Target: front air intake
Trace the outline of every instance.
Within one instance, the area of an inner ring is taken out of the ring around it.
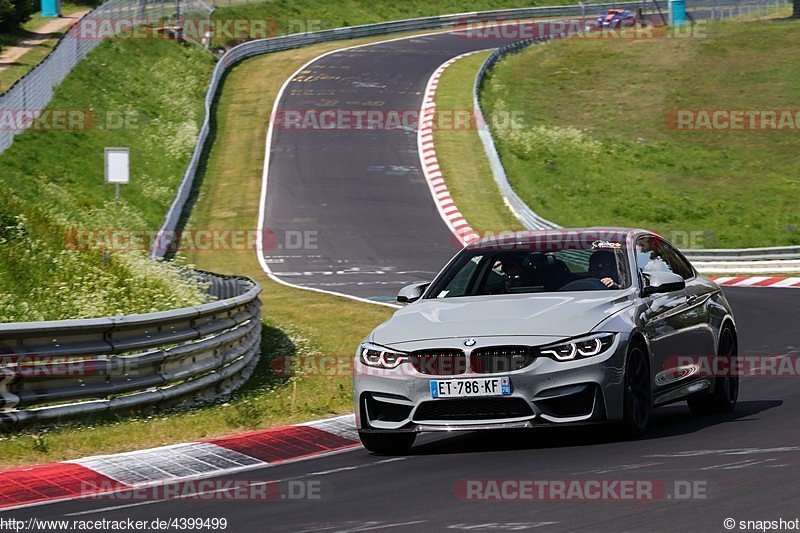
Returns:
[[[491,346],[489,347],[483,347],[473,350],[470,356],[470,363],[472,372],[484,374],[489,374],[504,373],[521,369],[526,367],[533,363],[538,353],[536,347],[522,346]]]
[[[422,350],[416,351],[410,354],[409,358],[413,366],[418,372],[428,375],[457,375],[466,373],[466,356],[461,350],[453,349],[445,349],[437,350],[433,349],[431,350]]]

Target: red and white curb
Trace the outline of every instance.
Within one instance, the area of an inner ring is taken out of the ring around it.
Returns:
[[[443,177],[436,154],[433,136],[433,124],[436,113],[435,95],[443,72],[456,61],[480,51],[475,51],[455,56],[438,67],[430,78],[425,89],[418,130],[418,150],[423,172],[440,215],[450,230],[464,246],[481,238],[470,226],[457,208]]]
[[[792,287],[800,288],[800,277],[777,277],[755,276],[748,276],[732,277],[711,277],[719,286],[754,287],[787,288]]]
[[[52,502],[68,500],[127,490],[150,485],[213,477],[244,470],[262,468],[268,465],[301,459],[359,446],[354,414],[301,424],[225,437],[117,454],[96,456],[70,461],[9,469],[0,472],[0,511]]]

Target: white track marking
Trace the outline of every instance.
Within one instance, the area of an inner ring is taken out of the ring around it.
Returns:
[[[767,459],[760,459],[762,460],[750,459],[732,463],[716,465],[700,468],[700,470],[711,470],[720,469],[729,470],[746,468],[754,466],[759,466],[777,460],[773,458],[769,458]]]
[[[356,426],[354,413],[345,416],[300,424],[302,426],[309,426],[351,440],[355,442],[359,442],[359,438]]]
[[[121,483],[133,486],[142,483],[161,482],[194,476],[223,474],[242,467],[264,465],[266,462],[208,442],[197,442],[117,454],[90,457],[67,462],[83,466]]]
[[[680,452],[648,455],[645,457],[671,458],[692,457],[715,455],[745,455],[771,453],[796,452],[800,452],[800,446],[784,446],[786,447],[766,448],[752,448],[730,449],[692,450]]]
[[[800,277],[789,277],[771,284],[770,286],[775,287],[783,287],[800,286]]]
[[[663,464],[663,463],[656,462],[654,463],[649,463],[635,464],[623,465],[611,466],[592,470],[577,472],[574,474],[585,474],[589,473],[598,474],[603,474],[615,472],[624,471],[648,467],[655,466]]]

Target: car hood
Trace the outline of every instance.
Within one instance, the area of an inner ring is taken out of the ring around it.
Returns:
[[[376,328],[371,336],[371,341],[384,346],[406,342],[457,337],[525,336],[573,337],[589,332],[601,322],[610,316],[633,304],[634,289],[622,291],[588,291],[564,293],[465,297],[446,299],[427,299],[418,301],[396,312],[392,318]]]

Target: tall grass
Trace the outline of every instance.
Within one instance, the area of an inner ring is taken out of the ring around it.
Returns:
[[[182,266],[166,263],[155,264],[146,260],[146,250],[131,249],[111,250],[104,254],[100,248],[73,246],[70,236],[75,229],[103,232],[158,229],[188,162],[202,118],[202,99],[214,61],[201,51],[168,41],[114,41],[103,42],[62,83],[48,109],[81,113],[77,128],[65,129],[52,122],[45,128],[21,134],[0,158],[0,321],[20,321],[91,317],[153,311],[197,304],[207,300],[202,287],[180,276]],[[103,148],[124,145],[131,149],[131,184],[122,187],[121,202],[114,201],[114,188],[104,183]]]

